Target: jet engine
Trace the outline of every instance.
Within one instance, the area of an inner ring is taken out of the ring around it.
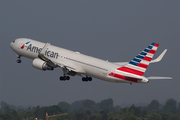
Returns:
[[[36,58],[35,58],[32,63],[32,66],[37,69],[41,70],[45,70],[43,71],[48,70],[53,70],[54,68],[50,66],[44,61],[40,59]]]

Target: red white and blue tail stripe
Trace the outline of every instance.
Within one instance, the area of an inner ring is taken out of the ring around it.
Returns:
[[[143,76],[148,66],[156,51],[159,45],[158,43],[153,43],[149,46],[139,54],[126,65],[117,69],[118,70],[122,72],[126,73],[130,74],[129,73],[134,75]]]

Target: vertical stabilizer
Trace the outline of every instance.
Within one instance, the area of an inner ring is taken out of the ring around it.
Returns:
[[[133,59],[127,64],[124,66],[117,69],[118,70],[123,71],[121,72],[129,73],[140,76],[143,76],[146,70],[154,55],[159,45],[158,43],[153,43],[150,45],[144,50]]]

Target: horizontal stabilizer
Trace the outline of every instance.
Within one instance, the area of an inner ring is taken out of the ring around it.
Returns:
[[[167,49],[165,49],[159,56],[159,57],[153,60],[152,59],[150,63],[152,63],[159,62],[164,56],[167,51]]]
[[[171,77],[163,77],[151,76],[152,77],[147,77],[148,80],[152,80],[155,79],[153,80],[157,79],[155,80],[162,79],[174,79]]]

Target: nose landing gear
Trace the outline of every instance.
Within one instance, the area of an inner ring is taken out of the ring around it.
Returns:
[[[20,54],[18,57],[17,63],[21,63],[21,58],[20,60],[21,56]]]

